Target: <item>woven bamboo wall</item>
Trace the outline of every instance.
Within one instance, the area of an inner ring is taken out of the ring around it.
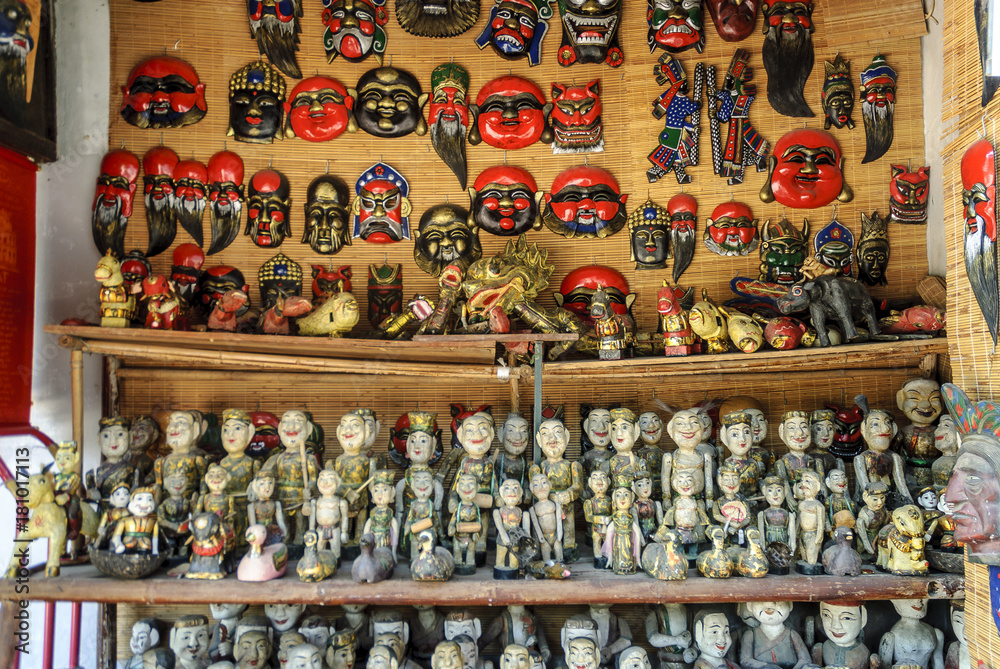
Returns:
[[[111,1],[112,38],[110,147],[125,146],[139,156],[162,140],[183,158],[205,161],[226,144],[228,77],[257,56],[242,3],[193,3],[171,0],[154,3]],[[880,50],[899,74],[894,143],[883,159],[861,166],[865,140],[859,102],[855,110],[856,129],[833,130],[847,156],[846,173],[856,199],[837,210],[837,218],[860,237],[860,211],[887,213],[889,163],[925,164],[921,98],[919,37],[925,31],[920,0],[906,0],[884,15],[870,3],[816,3],[815,63],[805,92],[817,118],[803,120],[779,116],[766,102],[766,76],[760,58],[762,38],[759,30],[738,45],[751,51],[760,95],[751,110],[751,122],[773,144],[786,132],[799,127],[822,128],[819,95],[826,61],[838,54],[851,61],[854,81]],[[461,37],[445,40],[412,37],[399,28],[390,0],[386,63],[411,71],[428,91],[430,70],[451,57],[471,73],[473,95],[490,79],[510,72],[533,79],[547,94],[551,82],[580,83],[601,78],[606,152],[588,156],[587,163],[611,170],[629,197],[629,211],[648,195],[662,204],[680,190],[672,174],[650,186],[645,177],[649,154],[663,125],[650,115],[650,104],[662,90],[654,81],[652,67],[660,53],[650,54],[646,45],[645,2],[626,0],[621,32],[626,64],[618,69],[595,65],[562,68],[555,62],[561,27],[553,20],[540,66],[500,60],[490,49],[479,51],[472,41],[485,24],[489,3],[485,0],[478,24]],[[304,191],[311,180],[328,169],[352,186],[360,173],[381,158],[401,171],[411,184],[412,228],[426,208],[446,200],[468,206],[468,196],[433,151],[428,136],[380,140],[361,132],[320,145],[293,138],[265,146],[227,142],[246,162],[247,177],[271,164],[289,177],[292,187],[291,235],[278,250],[259,249],[244,235],[205,264],[236,264],[248,278],[256,301],[256,269],[279,250],[302,264],[308,278],[310,264],[353,265],[356,291],[363,313],[368,305],[363,293],[368,263],[404,263],[404,294],[437,293],[436,282],[412,263],[412,242],[373,246],[359,240],[332,258],[321,256],[302,243]],[[120,119],[121,87],[135,63],[164,52],[190,61],[206,85],[208,113],[199,124],[162,132],[136,129]],[[556,288],[570,269],[596,261],[622,270],[638,295],[635,311],[642,329],[652,329],[655,323],[655,292],[670,270],[634,272],[630,261],[627,230],[605,240],[567,240],[544,229],[528,236],[548,250],[556,268],[551,280]],[[703,111],[702,163],[690,170],[694,182],[684,188],[699,200],[698,235],[715,206],[733,197],[750,205],[761,221],[782,217],[781,204],[762,205],[757,196],[767,174],[748,171],[744,184],[733,189],[712,173],[707,122]],[[892,250],[887,287],[872,289],[874,296],[910,297],[927,270],[924,229],[890,226]],[[527,167],[545,191],[558,173],[585,160],[576,156],[552,156],[549,146],[538,144],[509,154],[485,145],[468,147],[470,184],[485,167],[503,163]],[[328,65],[322,46],[321,4],[306,1],[298,61],[306,77],[316,72],[336,78],[351,87],[375,62],[352,64],[339,59]],[[699,243],[693,263],[681,279],[682,285],[707,288],[715,300],[729,299],[728,281],[735,275],[757,276],[758,254],[742,258],[720,258]],[[681,56],[690,77],[696,60],[717,66],[720,84],[735,47],[719,39],[706,12],[707,47],[700,57],[691,50]],[[126,239],[126,248],[146,247],[145,210],[138,197]],[[808,217],[812,234],[831,220],[833,206],[786,212],[797,227]],[[484,255],[500,251],[506,239],[482,234]],[[169,271],[170,250],[152,260],[157,272]],[[176,243],[191,241],[179,228]],[[547,292],[542,303],[553,305]]]

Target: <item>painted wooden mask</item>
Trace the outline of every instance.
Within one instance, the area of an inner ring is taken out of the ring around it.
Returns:
[[[396,0],[396,16],[402,28],[409,34],[424,37],[452,37],[465,32],[475,24],[479,16],[479,0]]]
[[[888,237],[888,219],[881,217],[876,210],[870,217],[861,212],[862,226],[862,232],[857,245],[857,257],[859,273],[859,278],[866,284],[871,286],[887,284],[886,269],[889,261],[890,249]]]
[[[851,276],[853,267],[854,237],[850,230],[834,219],[816,233],[813,242],[815,257],[822,265],[838,270],[838,276]]]
[[[994,147],[986,138],[976,141],[967,149],[961,161],[961,170],[963,189],[963,205],[965,210],[964,259],[968,278],[995,345],[997,340],[998,319],[1000,315],[1000,277],[998,277],[996,248],[997,232],[996,168]]]
[[[559,65],[568,66],[578,62],[582,64],[605,62],[612,67],[618,67],[624,62],[623,53],[619,43],[619,29],[622,17],[623,0],[607,0],[600,2],[589,0],[558,0],[563,26],[562,43],[558,51]]]
[[[239,141],[251,143],[269,144],[277,137],[281,139],[279,131],[282,125],[283,105],[285,100],[286,84],[278,70],[262,61],[256,61],[241,68],[232,75],[229,85],[229,99],[230,107],[228,135]]]
[[[422,116],[422,110],[428,99],[416,78],[408,72],[391,67],[379,67],[368,71],[362,75],[357,84],[357,103],[355,113],[358,126],[367,133],[377,137],[399,137],[414,133],[421,136],[427,132],[427,125]]]
[[[651,52],[659,48],[675,54],[694,48],[698,53],[702,53],[705,43],[702,4],[701,0],[647,0],[647,19],[648,29],[647,42]]]
[[[692,260],[695,250],[695,232],[697,212],[697,202],[692,195],[681,193],[674,196],[668,201],[667,208],[670,215],[671,238],[670,243],[671,252],[674,258],[672,277],[675,285]]]
[[[240,290],[247,293],[249,287],[242,273],[238,268],[227,265],[217,265],[209,268],[203,272],[199,272],[195,294],[195,302],[206,316],[211,313],[219,299],[229,290]],[[246,311],[250,306],[249,300],[242,311]]]
[[[891,165],[890,198],[890,211],[889,218],[890,222],[915,224],[927,224],[927,208],[929,193],[929,167],[920,167],[916,172],[912,172],[906,167],[902,165]]]
[[[589,166],[576,166],[563,171],[554,179],[550,192],[544,194],[546,205],[542,215],[543,223],[552,231],[565,237],[602,238],[615,234],[623,227],[626,221],[625,204],[628,194],[622,194],[618,182],[610,172],[601,168]]]
[[[547,105],[542,91],[531,81],[521,77],[508,75],[499,77],[487,83],[479,92],[472,110],[475,121],[469,136],[469,142],[474,145],[484,142],[493,147],[508,150],[515,150],[524,148],[538,141],[552,142],[552,133],[545,121],[551,110],[551,105]]]
[[[301,296],[303,275],[301,266],[296,262],[282,253],[278,253],[260,266],[258,273],[258,282],[262,302],[261,309],[268,309],[274,306],[279,298],[293,295]]]
[[[300,0],[246,0],[251,36],[257,41],[259,54],[267,57],[270,62],[287,75],[297,79],[302,77],[296,58],[301,28],[299,21],[302,17],[302,6]]]
[[[408,183],[403,176],[387,164],[381,162],[372,166],[359,177],[355,187],[356,196],[352,205],[352,212],[355,218],[351,237],[360,238],[371,243],[391,243],[410,238],[409,226],[410,202],[407,197],[409,189]]]
[[[461,188],[465,189],[467,184],[466,150],[465,145],[469,127],[469,74],[462,66],[452,63],[445,63],[436,67],[431,74],[432,92],[428,108],[431,142],[439,156],[458,178]]]
[[[275,248],[282,244],[286,236],[292,234],[289,218],[291,204],[290,185],[284,174],[270,169],[265,169],[254,174],[249,183],[247,195],[248,219],[244,234],[249,235],[256,245],[263,248]]]
[[[360,62],[373,55],[377,63],[382,64],[382,56],[386,47],[386,34],[383,28],[388,20],[388,14],[384,6],[386,0],[323,0],[322,21],[324,25],[323,41],[328,60],[331,64],[339,54],[350,62]]]
[[[92,231],[95,244],[100,254],[105,256],[109,250],[119,259],[125,256],[124,241],[128,220],[131,215],[139,168],[139,159],[131,152],[125,149],[116,149],[107,153],[102,160],[92,210]]]
[[[37,31],[42,14],[40,3],[29,3],[24,0],[1,0],[0,5],[0,41],[5,49],[0,54],[0,71],[4,84],[0,89],[0,113],[17,125],[23,125],[28,103],[27,84],[27,64],[30,55],[35,46],[35,40],[32,36],[33,29]]]
[[[470,223],[468,211],[458,205],[450,204],[439,204],[429,208],[422,216],[414,236],[414,246],[413,255],[415,264],[423,271],[433,276],[440,276],[446,266],[455,265],[464,271],[473,262],[479,259],[482,255],[478,228]]]
[[[811,36],[815,29],[812,19],[813,5],[812,0],[776,0],[763,2],[765,40],[762,49],[762,58],[768,79],[767,94],[768,100],[774,110],[783,115],[795,117],[810,117],[814,115],[804,97],[804,88],[814,63],[814,54]]]
[[[785,134],[776,144],[768,162],[769,171],[768,180],[760,192],[760,199],[767,204],[774,201],[791,208],[815,208],[824,206],[834,201],[847,202],[853,200],[853,192],[845,181],[843,173],[844,159],[838,142],[831,134],[821,130],[797,129]]]
[[[147,59],[134,67],[125,86],[121,89],[124,95],[120,113],[125,122],[140,128],[159,129],[180,127],[200,121],[206,113],[205,88],[193,67],[184,60],[167,56],[158,56]]]
[[[176,217],[173,206],[174,192],[173,171],[179,160],[176,152],[166,146],[155,146],[147,151],[142,160],[144,179],[144,200],[149,242],[145,257],[152,257],[163,252],[173,243],[176,233]]]
[[[288,101],[283,104],[287,116],[285,133],[287,137],[299,137],[311,142],[322,142],[334,139],[346,131],[356,132],[357,126],[354,116],[355,92],[345,87],[337,80],[322,76],[314,76],[301,81],[292,90]]]
[[[486,25],[475,41],[480,50],[490,45],[497,54],[504,59],[513,60],[527,58],[530,67],[540,63],[542,42],[549,29],[548,20],[552,18],[553,12],[549,0],[495,0]]]
[[[866,136],[866,151],[862,163],[869,163],[881,157],[891,146],[894,133],[894,107],[896,91],[897,73],[887,63],[883,55],[876,55],[870,66],[861,72],[861,86],[862,111]]]
[[[665,208],[648,199],[642,205],[634,210],[628,217],[628,223],[630,235],[630,260],[636,263],[635,269],[660,269],[666,267],[666,262],[670,257],[670,214]]]
[[[391,316],[401,313],[402,307],[402,264],[385,264],[378,266],[371,264],[368,269],[368,315],[369,321],[373,328],[377,328],[380,323]]]
[[[311,265],[312,275],[313,280],[311,286],[313,300],[324,300],[338,292],[352,292],[352,269],[350,265],[344,265],[337,268],[332,267],[327,268],[320,265]]]
[[[208,198],[212,235],[212,241],[206,254],[211,255],[227,248],[237,237],[241,228],[242,211],[244,203],[244,164],[239,155],[230,151],[224,150],[216,153],[210,158],[207,166],[208,180]]]
[[[589,152],[603,152],[604,142],[600,93],[600,80],[596,79],[583,86],[571,86],[555,83],[551,86],[552,104],[550,119],[553,135],[552,154],[563,154]]]
[[[602,286],[610,301],[612,311],[618,315],[627,315],[636,298],[631,292],[628,282],[619,270],[601,265],[589,265],[572,270],[564,279],[558,292],[552,294],[558,306],[566,309],[576,315],[586,324],[594,325],[589,312],[589,304],[598,286]]]
[[[757,228],[758,220],[754,218],[751,210],[747,205],[737,202],[728,202],[718,205],[714,210],[711,218],[707,219],[704,240],[706,246],[715,253],[722,256],[744,256],[757,249],[760,242]]]
[[[776,225],[767,220],[762,227],[762,240],[759,251],[761,261],[759,280],[787,285],[799,282],[802,278],[801,269],[806,257],[806,243],[809,233],[809,223],[806,219],[801,230],[795,228],[784,216]]]
[[[197,160],[180,160],[174,169],[174,208],[177,221],[190,236],[199,247],[203,246],[203,233],[202,224],[203,214],[207,204],[207,185],[208,175],[206,166]]]
[[[731,42],[741,41],[752,34],[756,23],[759,0],[704,0],[706,4],[714,22],[719,35],[724,41]]]
[[[824,128],[829,129],[831,125],[837,128],[842,128],[846,125],[849,129],[853,129],[855,124],[851,117],[855,103],[855,93],[854,84],[851,78],[850,63],[838,54],[833,62],[825,61],[825,77],[821,95],[821,101],[825,115]]]
[[[304,233],[300,243],[307,243],[315,252],[328,255],[336,254],[346,246],[352,245],[348,219],[350,205],[349,190],[343,180],[333,175],[325,174],[317,177],[309,184],[306,196]]]
[[[513,166],[503,165],[487,168],[478,176],[473,186],[469,190],[471,205],[471,221],[479,228],[488,233],[500,236],[515,236],[541,227],[540,206],[542,195],[538,190],[535,180],[526,170]]]

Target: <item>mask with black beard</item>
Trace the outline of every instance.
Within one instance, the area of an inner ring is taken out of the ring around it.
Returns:
[[[517,167],[504,165],[487,168],[477,178],[474,186],[469,189],[472,223],[488,233],[500,236],[514,236],[542,226],[539,214],[542,197],[532,176],[527,171]]]
[[[206,203],[206,194],[207,168],[197,160],[179,161],[174,170],[175,195],[174,202],[174,210],[178,222],[200,248],[203,244],[202,218]]]
[[[477,228],[470,224],[468,212],[464,208],[450,204],[442,204],[431,207],[422,216],[415,234],[413,257],[416,264],[421,270],[433,276],[440,276],[445,267],[451,265],[458,266],[463,272],[473,262],[479,259],[482,254]]]
[[[102,160],[92,210],[92,231],[95,244],[103,257],[110,249],[117,259],[125,256],[124,241],[128,220],[132,212],[132,203],[139,171],[139,159],[128,150],[119,149],[108,152]]]
[[[311,182],[307,190],[305,209],[305,227],[301,243],[308,243],[311,248],[318,253],[332,255],[340,251],[344,246],[351,245],[351,238],[347,220],[350,203],[348,187],[340,178],[329,174],[319,176]]]
[[[0,0],[0,113],[19,126],[24,123],[27,104],[27,78],[26,65],[28,56],[35,44],[30,34],[32,16],[26,3],[18,0]]]
[[[814,57],[811,35],[815,28],[811,18],[813,9],[812,0],[780,1],[763,4],[765,38],[762,50],[762,58],[768,77],[768,100],[774,110],[783,115],[795,117],[810,117],[814,116],[804,97],[804,88],[813,67]]]
[[[143,158],[144,186],[144,198],[149,242],[145,257],[152,257],[161,253],[173,243],[176,233],[176,214],[174,210],[174,188],[173,173],[179,159],[176,153],[168,147],[156,146],[147,151]]]
[[[475,24],[479,15],[479,0],[396,0],[396,16],[402,28],[409,34],[425,37],[451,37],[465,32]]]
[[[244,193],[243,181],[244,175],[244,165],[240,156],[227,150],[216,152],[210,159],[207,166],[208,180],[208,194],[212,236],[212,242],[206,254],[211,255],[227,248],[236,238],[240,232]]]
[[[877,55],[870,66],[861,73],[862,88],[861,86],[862,111],[866,135],[866,152],[862,164],[878,160],[892,145],[894,131],[893,126],[897,74],[886,62],[884,56]]]
[[[886,269],[889,259],[890,249],[888,237],[888,219],[880,217],[876,210],[870,217],[861,212],[862,224],[862,231],[856,252],[859,272],[859,279],[870,286],[887,285]]]
[[[301,0],[247,0],[247,8],[252,38],[256,39],[260,55],[266,55],[271,63],[290,77],[301,79],[302,75],[296,60],[300,31],[299,20],[302,16]]]
[[[445,63],[435,68],[431,74],[432,94],[429,106],[429,119],[431,140],[436,152],[457,177],[461,187],[465,189],[467,182],[466,151],[465,144],[469,121],[468,95],[469,79],[468,72],[460,66],[453,63]]]
[[[671,237],[670,246],[674,261],[672,276],[674,283],[678,283],[680,277],[692,261],[695,249],[695,230],[697,211],[697,203],[693,196],[681,193],[672,197],[668,202],[667,208],[670,215]]]
[[[961,171],[963,187],[963,204],[965,208],[965,264],[969,281],[995,345],[997,341],[998,319],[1000,315],[1000,280],[998,274],[996,251],[997,228],[996,221],[996,169],[994,148],[988,139],[979,139],[968,148],[961,161]]]

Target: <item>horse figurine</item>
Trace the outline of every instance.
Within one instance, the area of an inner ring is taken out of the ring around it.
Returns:
[[[599,359],[604,360],[616,360],[621,358],[623,349],[630,343],[631,335],[626,321],[612,310],[610,298],[602,286],[599,283],[589,303],[589,313],[594,322],[595,333],[598,339]]]

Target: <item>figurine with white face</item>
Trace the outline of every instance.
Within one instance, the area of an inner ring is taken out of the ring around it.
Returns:
[[[828,533],[831,537],[835,529],[840,526],[855,527],[857,513],[854,501],[850,497],[848,493],[848,479],[846,473],[838,469],[834,469],[826,476],[825,483],[828,491],[825,502],[828,512]],[[937,503],[937,496],[932,491],[934,507]]]
[[[811,443],[810,416],[809,412],[801,411],[788,411],[782,416],[782,420],[778,427],[779,437],[788,448],[788,452],[781,457],[775,464],[775,472],[789,483],[789,488],[785,491],[790,510],[796,510],[796,501],[791,492],[799,481],[802,470],[806,468],[813,468],[822,475],[822,470],[806,452]]]
[[[378,468],[375,458],[368,456],[365,444],[368,442],[369,428],[365,421],[365,416],[357,412],[349,412],[342,416],[338,425],[336,435],[343,452],[333,463],[327,462],[327,468],[336,470],[342,481],[341,495],[348,501],[349,533],[351,538],[343,544],[353,550],[344,553],[345,558],[355,555],[368,514],[368,506],[370,495],[368,487],[370,479]]]
[[[578,637],[570,640],[567,645],[566,661],[569,669],[599,669],[601,656],[597,644],[592,638],[586,637]]]
[[[732,645],[731,629],[728,617],[724,612],[708,609],[702,609],[695,615],[693,623],[695,643],[698,651],[698,657],[694,664],[694,669],[739,669],[739,665],[728,659],[728,653]]]
[[[940,385],[936,380],[923,378],[913,378],[906,381],[897,393],[896,399],[898,407],[911,423],[901,428],[896,438],[897,449],[906,460],[906,478],[909,487],[922,488],[932,484],[932,464],[938,456],[935,435],[935,423],[942,414],[943,408]]]
[[[471,475],[476,481],[476,491],[473,500],[480,516],[481,530],[477,533],[475,545],[475,557],[477,566],[485,564],[486,554],[486,537],[489,530],[490,509],[493,505],[494,462],[489,457],[495,433],[492,416],[485,412],[477,412],[461,421],[456,430],[456,436],[465,453],[460,460],[456,471],[448,504],[450,512],[454,514],[461,503],[457,489],[458,482],[463,475]]]
[[[935,438],[935,446],[942,455],[934,461],[931,468],[933,484],[935,488],[939,493],[945,489],[951,477],[957,457],[959,448],[958,433],[954,418],[950,414],[946,413],[939,418],[934,434]]]
[[[108,510],[110,497],[115,488],[122,484],[132,486],[135,468],[129,457],[129,436],[130,422],[124,417],[109,417],[100,419],[99,445],[104,460],[98,468],[87,473],[86,486],[89,499],[99,504],[99,510],[102,514]]]
[[[923,669],[944,669],[944,635],[942,631],[921,620],[927,615],[928,598],[923,599],[891,599],[893,606],[901,618],[880,640],[879,653],[883,667],[891,667],[899,665]]]
[[[537,474],[544,474],[550,483],[552,500],[559,504],[565,516],[562,523],[563,531],[563,557],[566,562],[573,562],[580,558],[575,536],[576,512],[575,504],[583,489],[585,477],[583,467],[579,462],[571,462],[563,457],[572,436],[560,419],[550,419],[542,422],[535,433],[535,442],[543,452],[544,460],[529,467],[529,482]]]
[[[437,644],[434,649],[433,654],[430,661],[432,669],[463,669],[463,656],[459,644],[454,641],[448,640],[444,640]]]
[[[233,640],[239,619],[249,606],[245,604],[236,604],[214,603],[210,605],[211,617],[218,622],[211,630],[210,653],[211,660],[216,661],[233,658],[234,653]]]
[[[661,470],[664,451],[659,445],[664,432],[664,424],[658,413],[651,411],[647,411],[640,414],[638,418],[639,434],[642,444],[636,451],[637,455],[645,462],[645,467],[651,478],[653,485],[652,496],[656,499],[662,498],[662,489]]]
[[[749,602],[748,607],[749,613],[759,622],[759,626],[744,631],[741,642],[740,666],[746,669],[802,669],[811,665],[809,653],[799,634],[784,624],[792,610],[792,602],[784,601],[771,601],[767,602]]]
[[[714,471],[712,454],[698,452],[697,447],[703,442],[704,428],[698,413],[692,410],[682,410],[675,413],[667,425],[667,433],[678,446],[674,453],[665,453],[662,459],[661,472],[661,487],[664,497],[664,507],[670,506],[672,472],[683,470],[691,472],[695,482],[693,495],[711,502],[714,497],[713,491]]]
[[[322,659],[322,655],[319,649],[310,643],[306,643],[291,648],[288,652],[286,665],[287,669],[324,669]]]
[[[740,479],[740,492],[746,497],[752,497],[756,495],[759,487],[759,469],[756,460],[749,456],[753,445],[753,432],[751,415],[745,411],[737,411],[720,416],[721,425],[719,435],[722,442],[731,454],[723,462],[738,471]]]
[[[278,427],[278,434],[282,448],[279,453],[270,456],[261,469],[261,474],[269,473],[274,476],[277,488],[277,496],[287,520],[295,522],[294,537],[289,537],[289,543],[301,544],[307,527],[306,520],[307,516],[299,511],[315,493],[315,483],[320,467],[314,455],[306,451],[306,440],[313,431],[313,425],[304,411],[298,410],[288,410],[281,417]]]
[[[272,648],[271,635],[267,632],[254,629],[245,630],[241,629],[236,632],[240,635],[235,640],[234,658],[236,662],[235,669],[248,669],[265,666],[270,659]]]
[[[503,652],[500,658],[500,669],[532,669],[531,657],[529,649],[523,645],[517,644],[509,644],[503,647]],[[436,666],[431,669],[439,669]]]
[[[411,504],[416,495],[413,486],[413,478],[417,471],[430,472],[429,463],[433,458],[437,449],[436,418],[437,414],[433,412],[415,411],[407,413],[410,429],[405,442],[406,454],[409,464],[404,475],[396,485],[395,491],[396,499],[396,520],[401,528],[408,515]],[[444,497],[444,491],[442,479],[430,475],[430,492],[433,498],[433,511],[440,524],[440,513]],[[404,531],[401,547],[405,548],[410,539]]]
[[[621,652],[616,663],[618,669],[652,669],[651,662],[645,649],[638,646],[629,646]]]
[[[639,440],[640,429],[634,412],[626,408],[618,408],[610,410],[611,420],[610,428],[611,444],[615,448],[615,453],[610,460],[610,475],[612,480],[620,476],[624,476],[629,479],[633,479],[640,471],[644,471],[644,461],[633,450],[635,443]]]
[[[868,621],[867,609],[862,601],[844,600],[820,602],[820,616],[824,630],[828,638],[822,645],[823,666],[842,667],[849,669],[867,669],[874,657],[861,640],[861,633]]]
[[[498,431],[497,436],[501,442],[502,450],[496,455],[493,469],[494,504],[499,507],[501,502],[499,495],[500,485],[507,480],[513,480],[519,483],[524,493],[524,498],[519,505],[529,503],[527,474],[528,466],[525,454],[530,442],[530,426],[527,420],[516,412],[511,412]]]
[[[357,637],[352,629],[343,629],[336,631],[331,627],[332,634],[328,637],[325,647],[325,661],[328,669],[354,669],[357,656]]]
[[[901,505],[914,503],[906,485],[903,459],[899,454],[888,451],[898,428],[890,412],[878,409],[868,410],[867,398],[863,395],[857,395],[855,401],[865,414],[861,427],[861,434],[868,448],[854,458],[856,491],[855,498],[859,500],[868,482],[879,481],[885,483],[889,491],[889,508],[895,508]]]
[[[810,417],[811,442],[813,450],[810,454],[814,459],[820,462],[824,472],[828,473],[835,468],[845,471],[845,466],[843,460],[833,455],[829,450],[834,441],[836,434],[835,418],[837,413],[833,410],[824,408],[812,411]]]
[[[507,657],[509,669],[519,669],[518,665],[525,664],[521,669],[530,669],[531,662],[529,656],[530,651],[537,651],[545,662],[552,657],[540,618],[522,604],[510,604],[498,614],[497,618],[487,627],[480,639],[480,645],[484,648],[494,640],[498,640],[500,647],[504,649],[499,666],[504,669],[504,658],[511,652],[510,657]]]
[[[275,603],[264,605],[264,612],[276,634],[280,635],[290,630],[296,629],[298,621],[305,609],[305,604],[289,604]]]
[[[142,655],[148,650],[156,646],[160,639],[156,618],[146,618],[138,621],[132,626],[129,647],[134,656],[128,661],[120,665],[124,669],[142,669]]]
[[[797,535],[796,514],[784,508],[786,498],[787,482],[776,476],[767,476],[762,483],[762,492],[769,507],[758,512],[758,526],[765,545],[778,541],[787,545],[793,555],[795,554]]]
[[[610,410],[602,408],[589,408],[583,405],[580,410],[584,417],[581,423],[581,448],[583,452],[579,460],[587,478],[594,469],[599,468],[610,473],[609,461],[613,454],[609,448],[612,438],[610,428],[612,418]]]
[[[517,577],[522,567],[516,549],[516,542],[512,534],[519,528],[525,535],[530,536],[530,514],[523,511],[520,507],[524,497],[524,492],[516,479],[505,479],[498,488],[499,503],[492,513],[497,533],[496,542],[496,559],[494,565],[494,579],[511,579]]]
[[[210,664],[209,653],[209,630],[208,619],[202,615],[184,615],[176,620],[170,632],[169,639],[169,646],[176,658],[177,666],[182,669],[204,669]]]
[[[738,411],[747,413],[750,417],[753,445],[750,451],[749,455],[757,464],[760,476],[771,470],[774,464],[774,456],[763,444],[768,432],[768,422],[764,412],[764,407],[757,399],[749,396],[735,396],[727,399],[719,408],[719,416],[721,417],[731,412]]]
[[[797,510],[798,532],[798,542],[801,559],[797,565],[802,573],[813,575],[823,572],[820,562],[820,550],[825,536],[826,518],[826,510],[822,502],[817,499],[822,485],[819,474],[812,470],[807,469],[802,472],[798,487],[800,499]]]
[[[494,666],[492,662],[480,657],[477,641],[467,634],[462,634],[455,637],[453,641],[458,644],[462,655],[462,669],[493,669]]]
[[[681,663],[690,664],[697,656],[698,652],[692,645],[692,634],[688,627],[688,617],[685,605],[677,603],[663,603],[655,606],[645,619],[645,630],[647,642],[657,650],[657,656],[662,666],[666,663],[673,667]]]
[[[950,601],[950,620],[956,640],[949,645],[945,659],[945,669],[971,669],[971,658],[965,630],[965,599],[958,599]]]

